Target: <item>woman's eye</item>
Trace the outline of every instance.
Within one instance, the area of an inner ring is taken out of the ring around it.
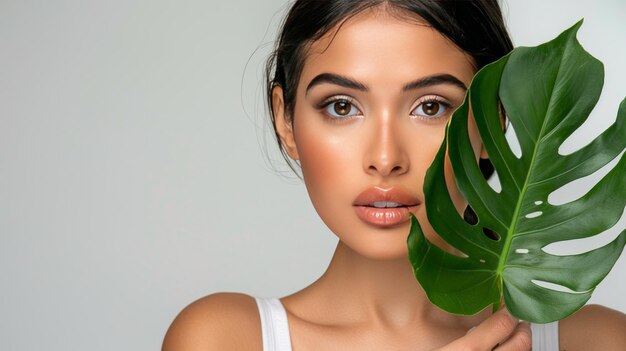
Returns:
[[[330,116],[335,118],[339,118],[352,117],[360,115],[361,111],[358,110],[350,101],[344,100],[339,100],[329,103],[325,108],[325,112]]]
[[[448,112],[449,105],[443,102],[437,101],[426,101],[421,103],[413,110],[412,114],[423,118],[430,119],[440,117],[444,115]]]

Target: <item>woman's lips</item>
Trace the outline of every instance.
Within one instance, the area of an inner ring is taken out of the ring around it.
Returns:
[[[383,208],[377,208],[362,206],[355,206],[355,211],[360,219],[369,224],[382,227],[391,227],[405,222],[409,220],[409,215],[414,208],[414,207]]]
[[[409,214],[414,211],[421,202],[418,198],[411,195],[407,192],[398,187],[386,188],[374,187],[366,190],[358,196],[353,205],[357,215],[360,219],[369,224],[381,227],[391,227],[408,221],[410,217]]]

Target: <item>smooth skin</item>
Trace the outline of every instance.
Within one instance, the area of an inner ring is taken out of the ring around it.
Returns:
[[[305,183],[314,207],[328,227],[338,236],[339,242],[329,267],[322,277],[306,288],[281,300],[287,311],[293,351],[324,350],[531,350],[531,334],[529,325],[514,318],[504,309],[494,314],[486,310],[474,316],[458,316],[446,313],[431,304],[414,277],[408,258],[406,239],[410,225],[408,221],[391,227],[376,226],[361,220],[355,213],[353,202],[361,192],[372,187],[397,188],[423,201],[422,187],[425,173],[443,138],[446,123],[453,110],[462,103],[465,91],[476,71],[472,59],[434,29],[414,19],[404,19],[376,7],[352,18],[310,46],[298,87],[293,117],[284,110],[282,88],[277,86],[273,92],[274,111],[281,142],[290,157],[300,162]],[[244,294],[222,293],[208,296],[191,304],[180,313],[168,331],[163,344],[163,351],[238,350],[262,350],[261,327],[257,307],[253,298]],[[560,323],[561,350],[626,350],[626,315],[600,306],[588,306]],[[443,248],[453,251],[429,227],[423,203],[413,210],[428,237]],[[407,84],[437,75],[454,76],[461,84],[447,80],[406,88]],[[466,206],[452,180],[449,162],[447,180],[459,213]],[[470,131],[476,157],[485,157],[475,125],[471,122]],[[322,74],[332,74],[344,80],[316,79]]]

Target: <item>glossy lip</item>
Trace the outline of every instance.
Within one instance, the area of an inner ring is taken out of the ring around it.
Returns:
[[[383,188],[381,187],[372,187],[362,192],[356,199],[353,204],[357,215],[360,219],[369,224],[380,227],[393,227],[408,221],[410,218],[410,213],[414,212],[421,202],[417,197],[411,195],[404,190],[398,187]],[[401,207],[389,208],[376,208],[372,206],[374,202],[394,202],[402,205]]]

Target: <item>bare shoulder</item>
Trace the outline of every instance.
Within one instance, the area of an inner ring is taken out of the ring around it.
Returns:
[[[232,293],[217,293],[197,300],[182,310],[172,323],[167,332],[162,347],[162,351],[201,351],[224,350],[243,350],[260,351],[262,347],[261,326],[257,306],[254,298],[244,294]]]
[[[589,305],[584,307],[579,311],[571,316],[559,322],[560,344],[562,350],[574,351],[579,350],[601,350],[605,351],[620,350],[626,350],[626,315],[618,311],[599,305]]]

